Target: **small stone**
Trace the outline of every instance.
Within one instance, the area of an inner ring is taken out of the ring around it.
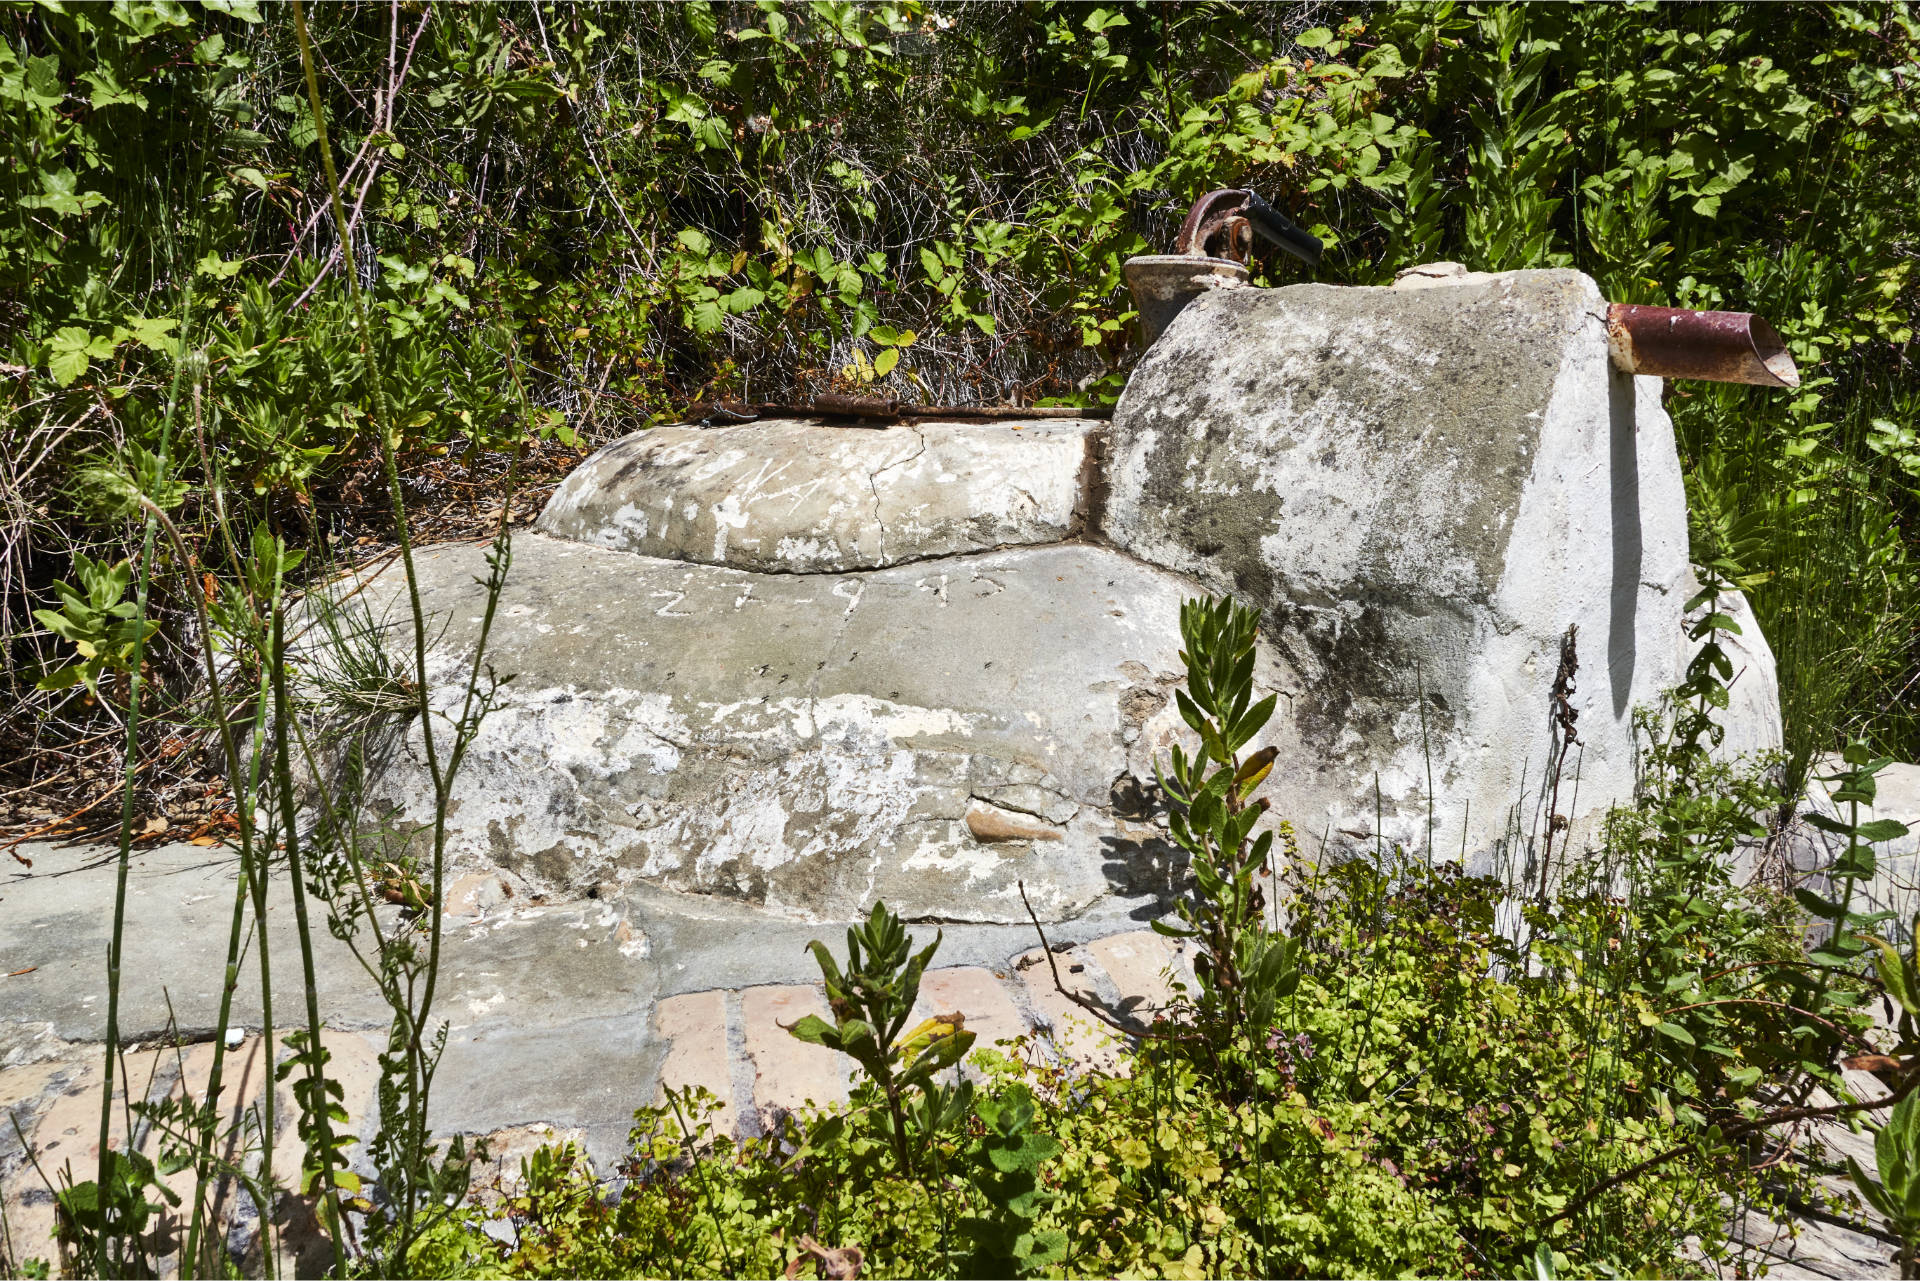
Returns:
[[[1059,841],[1063,839],[1062,832],[1039,821],[993,807],[974,805],[966,813],[966,826],[975,839],[983,843],[1034,841]]]

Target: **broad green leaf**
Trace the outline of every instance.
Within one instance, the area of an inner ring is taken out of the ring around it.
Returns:
[[[209,250],[196,264],[197,273],[217,279],[228,279],[236,275],[245,265],[243,258],[228,261],[221,258],[215,251]]]

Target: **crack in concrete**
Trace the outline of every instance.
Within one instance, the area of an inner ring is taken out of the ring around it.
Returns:
[[[1072,820],[1057,821],[1032,808],[972,791],[969,795],[970,800],[999,809],[1033,818],[1055,828],[1065,828]],[[1053,789],[1039,788],[1033,785],[1040,790],[1045,790],[1065,803],[1074,805],[1077,811],[1081,806],[1064,794]]]
[[[1060,547],[1082,547],[1106,550],[1142,567],[1189,581],[1199,587],[1199,580],[1194,574],[1146,558],[1097,534],[1083,532],[1042,542],[1002,543],[956,551],[932,553],[890,561],[884,564],[853,567],[841,570],[750,569],[604,548],[538,532],[529,536],[547,538],[611,555],[635,558],[666,564],[686,565],[741,574],[771,577],[809,577],[839,581],[878,574],[901,568],[1030,550]]]
[[[925,434],[917,427],[910,427],[919,443],[919,448],[912,454],[869,472],[869,488],[873,495],[874,509],[874,519],[881,532],[880,554],[884,558],[886,549],[887,529],[880,510],[881,504],[877,483],[878,475],[915,461],[927,451]]]

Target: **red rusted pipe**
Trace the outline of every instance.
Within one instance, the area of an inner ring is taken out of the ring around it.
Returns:
[[[1800,385],[1798,371],[1779,334],[1763,319],[1751,313],[1704,311],[1612,303],[1606,324],[1612,363],[1625,372],[1669,378],[1705,380],[1791,388]]]

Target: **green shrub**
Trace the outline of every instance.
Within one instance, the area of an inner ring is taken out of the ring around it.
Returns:
[[[1601,861],[1565,875],[1552,897],[1395,848],[1376,859],[1309,865],[1287,839],[1281,864],[1255,798],[1272,753],[1241,755],[1274,710],[1251,695],[1252,613],[1230,601],[1188,602],[1180,618],[1188,684],[1177,700],[1200,748],[1174,751],[1166,779],[1173,837],[1193,859],[1171,933],[1193,941],[1196,982],[1108,1072],[1076,1075],[1022,1039],[971,1054],[979,1082],[938,1080],[972,1041],[947,1023],[904,1029],[935,941],[918,952],[884,903],[850,933],[844,963],[814,942],[834,1020],[803,1019],[793,1034],[853,1058],[860,1077],[845,1110],[784,1116],[772,1134],[737,1142],[710,1130],[717,1100],[694,1094],[637,1112],[627,1184],[607,1199],[570,1149],[528,1161],[514,1197],[467,1220],[468,1254],[518,1275],[776,1275],[857,1250],[865,1275],[1322,1276],[1676,1273],[1732,1257],[1726,1206],[1791,1190],[1809,1172],[1789,1166],[1764,1190],[1737,1140],[1772,1128],[1815,1081],[1842,1091],[1837,1056],[1860,1040],[1863,945],[1837,935],[1811,952],[1785,895],[1732,880],[1727,861],[1773,803],[1765,762],[1742,774],[1709,753],[1728,677],[1710,580],[1700,657],[1651,746],[1643,804],[1615,815]],[[1825,825],[1850,840],[1839,899],[1810,902],[1848,930],[1874,922],[1849,911],[1844,883],[1897,828],[1859,823],[1857,809]],[[1853,748],[1837,800],[1871,799],[1874,762]],[[1888,989],[1903,993],[1914,962],[1879,944]],[[486,1218],[510,1220],[516,1244],[485,1249]],[[1872,1197],[1907,1177],[1891,1156]]]

